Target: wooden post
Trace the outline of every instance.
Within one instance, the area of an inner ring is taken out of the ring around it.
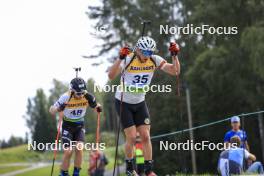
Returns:
[[[186,87],[186,94],[187,108],[188,118],[188,122],[189,128],[192,128],[193,127],[192,116],[191,109],[191,105],[190,94],[189,89],[190,88]],[[191,150],[191,154],[192,168],[193,174],[197,174],[196,156],[195,151],[196,150]],[[190,140],[194,142],[193,130],[190,130],[189,134]]]
[[[260,113],[259,112],[258,117],[259,130],[260,136],[261,147],[262,153],[262,159],[264,162],[264,134],[263,119],[263,115],[264,114]]]

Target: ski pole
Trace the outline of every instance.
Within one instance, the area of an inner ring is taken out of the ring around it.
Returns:
[[[179,70],[176,70],[176,83],[177,95],[179,99],[179,102],[181,102],[181,101],[180,97],[181,99],[180,85],[181,87],[180,83]],[[183,162],[181,162],[181,168],[186,175],[186,168],[185,164],[186,164],[185,156],[184,152],[180,151],[180,157]],[[182,128],[183,124],[183,120],[182,105],[183,104],[179,103],[179,107],[180,107],[179,111],[180,119],[180,125]],[[177,56],[173,56],[174,58],[175,63],[177,68],[179,68],[179,63],[177,61]],[[183,138],[183,127],[180,134],[181,141]]]
[[[176,68],[175,67],[176,80],[176,84],[177,96],[180,97],[180,83],[179,72],[178,67],[179,69],[179,63],[177,61],[177,55],[173,55],[171,54],[173,62],[176,62],[174,63]],[[171,47],[173,43],[171,41],[170,45]]]
[[[99,150],[100,134],[100,112],[97,112],[97,120],[96,135],[96,151],[97,149],[96,154],[98,155],[99,154],[98,150]],[[97,168],[97,161],[98,163],[97,159],[98,161],[98,156],[96,156],[96,170]]]
[[[171,53],[172,59],[173,64],[175,64],[175,68],[176,82],[176,91],[179,102],[179,112],[180,120],[180,124],[181,128],[183,126],[182,121],[183,123],[183,119],[182,106],[181,101],[180,84],[180,80],[179,76],[180,70],[180,66],[178,61],[177,54],[177,52],[175,56],[175,53]],[[181,163],[181,169],[184,170],[184,174],[185,172],[185,161],[184,152],[182,155],[182,150],[179,155],[181,161],[184,161],[182,162]],[[182,141],[183,137],[183,130],[182,128],[180,135],[180,138]],[[173,44],[171,41],[170,46],[170,48]],[[184,167],[183,169],[182,165],[183,163]]]
[[[61,127],[63,116],[63,112],[59,112],[58,129],[57,127],[56,145],[56,149],[54,150],[53,159],[51,172],[51,176],[53,176],[53,174],[54,166],[57,154],[58,144],[58,142],[60,134]]]
[[[176,84],[177,88],[177,94],[180,98],[181,95],[180,90],[180,82],[179,73],[180,72],[176,71],[176,82],[177,86]],[[175,57],[175,61],[176,63],[176,59]]]
[[[141,21],[142,26],[143,25],[141,36],[142,38],[144,36],[145,30],[146,25],[150,25],[151,23],[151,21],[147,20],[143,20],[140,16],[139,18]]]
[[[96,143],[99,144],[100,138],[100,112],[98,112],[97,115],[97,122],[96,135]]]
[[[119,138],[120,134],[121,122],[122,112],[123,96],[123,89],[121,92],[120,108],[120,117],[117,130],[116,144],[115,157],[114,163],[113,176],[115,176],[115,172],[118,158],[118,154]],[[122,84],[122,89],[124,85],[124,72],[123,70],[121,74]]]

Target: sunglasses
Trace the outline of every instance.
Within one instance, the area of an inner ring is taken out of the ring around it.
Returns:
[[[147,50],[140,50],[143,55],[145,56],[149,56],[153,55],[153,51]]]
[[[79,96],[84,95],[84,92],[75,92],[75,95]]]

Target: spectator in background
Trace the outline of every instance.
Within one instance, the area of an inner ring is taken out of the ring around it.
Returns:
[[[218,166],[219,173],[223,176],[228,176],[232,174],[238,175],[242,174],[243,170],[243,164],[244,159],[248,160],[249,159],[253,161],[256,161],[256,157],[245,149],[240,147],[233,147],[236,146],[241,146],[241,138],[238,136],[232,136],[230,140],[230,148],[222,152],[219,159]],[[254,162],[246,171],[246,173],[250,174],[254,173],[263,174],[263,167],[261,163],[259,162]]]
[[[240,123],[240,118],[237,116],[233,116],[231,119],[231,123],[232,129],[225,134],[224,140],[225,146],[226,148],[230,147],[230,140],[233,136],[237,136],[239,137],[241,141],[241,145],[240,147],[245,149],[249,151],[249,146],[247,140],[247,135],[245,131],[240,129],[241,124]]]
[[[92,150],[90,154],[89,163],[89,165],[88,172],[90,176],[103,176],[105,171],[105,168],[108,163],[108,160],[103,152],[99,150],[98,151],[96,150]]]

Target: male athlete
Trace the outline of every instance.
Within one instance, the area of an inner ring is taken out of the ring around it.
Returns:
[[[130,54],[129,48],[125,47],[120,50],[120,55],[111,68],[108,75],[110,79],[114,79],[119,74],[123,71],[124,86],[122,83],[122,88],[129,88],[123,91],[122,108],[122,113],[120,116],[121,92],[123,90],[117,90],[115,96],[116,100],[115,101],[117,113],[119,114],[126,138],[125,150],[126,160],[126,174],[129,176],[137,175],[135,171],[133,157],[134,146],[136,141],[136,135],[138,131],[142,141],[145,161],[145,172],[146,176],[156,176],[152,169],[153,168],[152,151],[152,146],[150,138],[150,115],[145,100],[145,87],[150,85],[153,74],[156,69],[160,69],[171,75],[179,75],[180,71],[180,64],[177,55],[179,51],[179,46],[175,43],[171,43],[169,50],[171,53],[173,64],[167,63],[162,57],[153,54],[156,48],[156,43],[151,37],[141,37],[137,42],[135,52]]]
[[[95,108],[98,113],[102,111],[100,104],[96,103],[95,97],[86,91],[86,85],[85,81],[81,78],[77,77],[70,81],[70,90],[62,95],[55,103],[54,105],[50,107],[50,113],[54,115],[58,112],[63,112],[64,115],[62,127],[62,140],[64,148],[63,160],[61,168],[60,176],[69,176],[68,171],[70,164],[70,159],[73,152],[72,146],[80,146],[84,141],[85,134],[84,125],[84,118],[86,111],[87,107]],[[80,147],[75,147],[75,155],[73,176],[78,176],[81,168],[83,152]]]

